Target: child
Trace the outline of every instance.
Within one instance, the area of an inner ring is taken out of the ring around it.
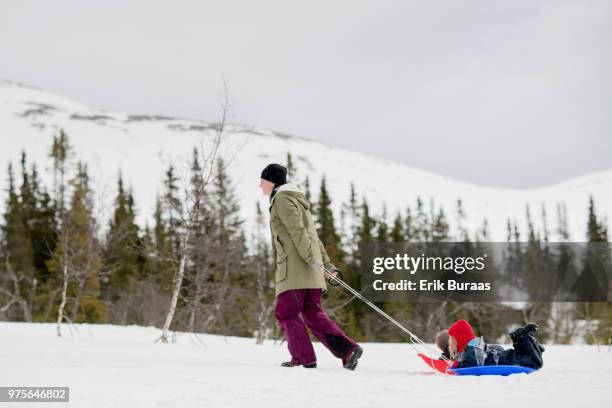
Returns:
[[[449,350],[448,345],[449,347],[449,339],[448,330],[442,330],[436,334],[435,343],[442,352],[440,360],[449,360],[451,359]]]
[[[515,365],[537,369],[543,367],[542,353],[544,349],[535,338],[534,334],[538,328],[537,324],[531,323],[518,329],[509,334],[513,342],[513,348],[505,350],[502,346],[485,344],[482,338],[476,337],[470,324],[465,320],[459,320],[448,328],[448,348],[454,368],[463,368],[487,365]]]

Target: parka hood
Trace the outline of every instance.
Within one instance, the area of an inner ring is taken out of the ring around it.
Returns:
[[[286,194],[292,197],[302,205],[306,210],[310,210],[310,204],[306,198],[304,193],[293,183],[286,183],[275,189],[273,191],[270,197],[270,207],[272,207],[274,201],[279,194]]]

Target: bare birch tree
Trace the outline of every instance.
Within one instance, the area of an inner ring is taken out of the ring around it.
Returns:
[[[57,335],[61,336],[61,325],[64,320],[75,323],[83,300],[87,296],[92,295],[97,298],[99,273],[101,266],[101,247],[96,237],[97,224],[91,212],[93,205],[91,201],[86,165],[79,163],[76,177],[73,183],[74,190],[70,208],[64,212],[61,229],[56,249],[50,262],[51,268],[60,275],[61,289],[60,302],[57,315]],[[65,313],[69,300],[71,308],[70,317]],[[98,306],[95,300],[94,306]]]
[[[0,282],[0,293],[6,296],[7,300],[5,304],[0,307],[0,320],[6,320],[8,313],[13,306],[16,305],[22,310],[23,316],[25,321],[32,321],[31,309],[28,303],[21,294],[22,290],[22,283],[26,278],[21,274],[14,271],[10,263],[10,252],[5,253],[5,270],[7,282]],[[10,289],[6,289],[5,284],[11,287]],[[35,288],[36,283],[35,278],[33,284]]]
[[[178,302],[184,279],[189,257],[192,251],[192,235],[197,227],[201,220],[201,210],[205,204],[208,189],[212,180],[220,153],[221,145],[227,129],[230,111],[230,106],[228,88],[224,82],[221,106],[221,120],[214,125],[214,130],[211,140],[206,140],[205,135],[202,136],[199,150],[201,165],[193,176],[197,179],[197,183],[189,183],[184,179],[180,196],[166,199],[164,203],[165,209],[177,215],[179,228],[176,232],[178,237],[176,252],[173,261],[175,268],[172,287],[170,304],[163,324],[161,336],[157,341],[168,343],[168,333],[175,317]]]

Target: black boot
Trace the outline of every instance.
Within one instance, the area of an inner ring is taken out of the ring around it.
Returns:
[[[538,325],[534,323],[530,323],[526,325],[517,329],[509,334],[513,342],[513,343],[517,343],[519,339],[523,337],[524,336],[533,335],[538,329]]]
[[[353,370],[357,367],[358,361],[358,360],[361,356],[363,352],[363,351],[362,347],[358,346],[350,353],[350,354],[343,359],[343,367],[349,370]]]
[[[308,364],[304,364],[304,365],[292,362],[293,361],[282,362],[281,365],[283,367],[289,367],[302,366],[305,368],[315,368],[317,367],[317,363],[315,362]]]
[[[545,349],[544,346],[540,344],[538,340],[536,339],[534,335],[530,335],[530,337],[533,342],[538,348],[541,354],[542,353],[546,350]]]

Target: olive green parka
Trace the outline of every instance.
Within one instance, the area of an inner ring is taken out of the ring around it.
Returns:
[[[325,292],[326,288],[325,276],[320,269],[321,265],[325,265],[326,269],[333,271],[335,267],[331,262],[322,243],[318,237],[310,211],[310,204],[303,193],[292,183],[287,183],[273,190],[270,201],[270,222],[275,269],[275,292],[277,296],[285,291],[293,289],[320,288]]]

